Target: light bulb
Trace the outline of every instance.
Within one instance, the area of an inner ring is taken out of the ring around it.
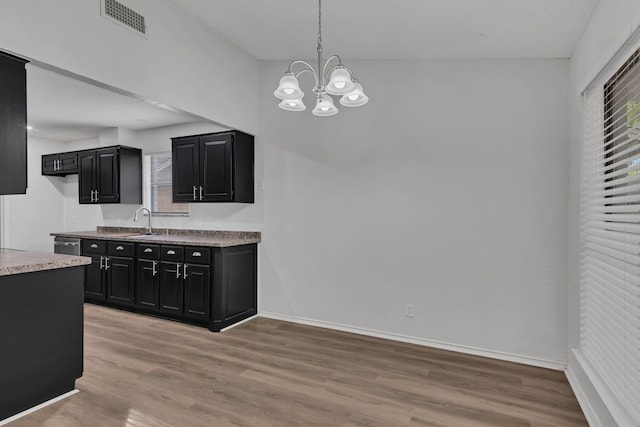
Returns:
[[[283,92],[289,95],[293,93],[294,93],[294,89],[290,88],[286,88],[282,90],[285,91]]]
[[[357,94],[352,94],[348,96],[348,99],[354,101],[358,99],[359,95]]]
[[[340,81],[338,83],[337,81],[334,85],[337,89],[341,89],[345,87],[346,83],[347,82]]]

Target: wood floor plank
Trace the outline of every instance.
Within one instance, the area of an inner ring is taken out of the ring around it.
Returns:
[[[524,427],[583,427],[587,424],[563,373],[555,371],[404,343],[257,317],[224,333],[214,334],[200,327],[85,304],[85,373],[77,382],[79,393],[11,423],[9,427],[81,427],[85,426],[126,427],[224,427],[341,426]]]

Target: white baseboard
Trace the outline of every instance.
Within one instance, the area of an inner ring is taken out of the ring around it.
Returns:
[[[240,325],[254,318],[258,317],[258,315],[254,315],[250,317],[249,317],[231,325],[220,330],[220,332],[224,332]]]
[[[594,409],[588,396],[581,383],[578,379],[570,363],[568,368],[565,372],[568,381],[585,416],[590,427],[602,427],[602,424],[599,420],[597,413]]]
[[[36,411],[59,401],[71,396],[79,392],[78,388],[73,390],[54,398],[40,404],[10,417],[0,421],[0,427],[7,424]]]
[[[569,363],[566,375],[587,420],[591,427],[638,427],[639,425],[625,409],[581,351],[577,349],[571,349],[569,356]]]
[[[338,324],[330,322],[322,321],[291,316],[268,312],[260,312],[258,315],[262,317],[336,330],[369,336],[436,348],[491,358],[501,360],[562,371],[566,369],[567,365],[564,361],[549,360],[514,354],[455,344],[397,334]]]

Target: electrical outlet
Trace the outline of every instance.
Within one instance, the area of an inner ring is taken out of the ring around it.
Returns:
[[[411,318],[415,317],[414,316],[414,305],[412,304],[406,304],[406,317]]]

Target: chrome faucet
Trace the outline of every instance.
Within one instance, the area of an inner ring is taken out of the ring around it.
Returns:
[[[141,211],[146,211],[148,216],[148,225],[146,231],[146,235],[152,235],[151,220],[151,213],[149,209],[145,207],[141,207],[136,210],[136,211],[133,218],[134,222],[137,221],[138,217],[138,213]]]

